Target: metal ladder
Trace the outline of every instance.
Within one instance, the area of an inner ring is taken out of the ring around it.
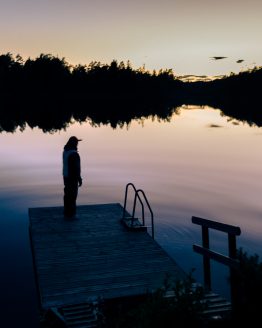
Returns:
[[[151,235],[154,240],[154,217],[153,212],[146,196],[143,190],[141,189],[136,189],[136,188],[133,183],[128,183],[126,186],[125,191],[125,195],[123,211],[122,222],[129,230],[136,231],[147,231],[147,227],[145,224],[145,210],[144,203],[146,204],[151,216]],[[127,205],[127,202],[129,187],[132,187],[134,194],[133,206],[132,215],[129,214],[126,209]],[[136,217],[135,216],[137,201],[138,200],[141,206],[142,214],[142,218],[140,219]]]

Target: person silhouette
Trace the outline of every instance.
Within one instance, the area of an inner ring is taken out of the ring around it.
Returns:
[[[71,136],[68,141],[64,147],[63,154],[63,169],[64,191],[64,218],[76,218],[76,201],[78,193],[78,187],[82,186],[81,167],[81,163],[79,154],[77,150],[78,142],[82,140],[74,136]]]

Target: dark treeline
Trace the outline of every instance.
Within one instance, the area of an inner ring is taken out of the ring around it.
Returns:
[[[9,53],[0,56],[0,131],[14,132],[17,128],[24,129],[27,123],[30,127],[38,127],[47,133],[66,128],[72,120],[81,121],[90,120],[93,125],[109,124],[113,127],[129,124],[134,119],[153,116],[168,121],[176,108],[184,104],[193,104],[208,105],[220,109],[227,115],[261,126],[262,118],[259,108],[259,93],[258,88],[262,80],[262,68],[257,69],[210,82],[183,82],[175,77],[172,70],[161,70],[150,73],[144,67],[134,70],[130,63],[118,62],[114,60],[109,64],[103,64],[99,62],[91,62],[88,66],[84,65],[71,66],[65,60],[51,55],[42,54],[34,60],[29,58],[25,62],[19,54],[15,57]]]
[[[188,83],[185,89],[187,93],[184,97],[190,103],[202,105],[207,105],[215,108],[219,108],[224,114],[245,122],[252,125],[262,126],[261,94],[260,90],[262,82],[262,67],[258,67],[251,70],[245,71],[238,74],[232,74],[229,76],[209,82],[200,82]]]

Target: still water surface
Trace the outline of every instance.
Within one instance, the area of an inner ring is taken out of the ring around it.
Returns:
[[[0,153],[0,217],[1,291],[0,298],[1,306],[0,327],[8,319],[10,327],[16,327],[18,322],[28,327],[37,327],[37,302],[28,233],[28,207],[62,206],[63,186],[61,171],[61,159],[63,146],[72,134],[84,140],[78,145],[82,163],[83,185],[79,191],[78,204],[87,204],[117,202],[123,203],[125,186],[129,181],[144,190],[154,211],[156,239],[187,273],[195,267],[194,277],[202,283],[202,260],[200,255],[192,253],[192,243],[200,243],[201,233],[200,227],[192,224],[190,219],[193,215],[239,226],[242,232],[236,243],[250,254],[257,253],[261,259],[262,253],[261,233],[262,229],[262,204],[261,200],[262,188],[262,155],[260,148],[262,137],[262,130],[223,116],[218,109],[192,107],[180,109],[179,115],[174,114],[170,122],[149,119],[133,121],[128,127],[113,129],[109,126],[94,127],[88,122],[80,124],[74,122],[67,130],[45,135],[41,130],[28,128],[23,132],[18,131],[14,134],[4,133],[0,135],[1,144]],[[228,297],[229,293],[227,280],[229,271],[221,265],[214,264],[212,268],[213,288]],[[227,237],[221,233],[211,233],[211,247],[220,252],[227,252]]]

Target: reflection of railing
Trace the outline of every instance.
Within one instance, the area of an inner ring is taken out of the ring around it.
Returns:
[[[193,245],[194,251],[202,255],[203,255],[204,281],[204,285],[207,290],[211,290],[211,280],[210,259],[214,260],[230,267],[231,296],[232,307],[236,303],[237,299],[236,272],[239,266],[239,263],[237,259],[236,236],[240,235],[241,231],[239,227],[234,226],[217,222],[196,217],[192,216],[192,223],[197,224],[202,226],[202,246],[197,245]],[[209,245],[209,228],[228,233],[228,241],[229,257],[210,250]]]
[[[124,202],[123,215],[122,220],[124,221],[128,219],[130,219],[130,228],[145,228],[145,215],[144,202],[145,202],[147,206],[151,216],[151,230],[153,240],[154,238],[154,217],[153,212],[146,196],[143,190],[139,189],[137,190],[133,183],[129,183],[126,185]],[[129,187],[132,187],[134,191],[135,195],[134,196],[133,207],[132,214],[131,218],[127,217],[127,213],[126,209],[127,205],[127,200]],[[139,200],[141,206],[142,212],[142,224],[141,222],[138,226],[134,224],[138,219],[135,218],[135,213],[136,209],[137,199]],[[140,193],[143,197],[141,200]]]

